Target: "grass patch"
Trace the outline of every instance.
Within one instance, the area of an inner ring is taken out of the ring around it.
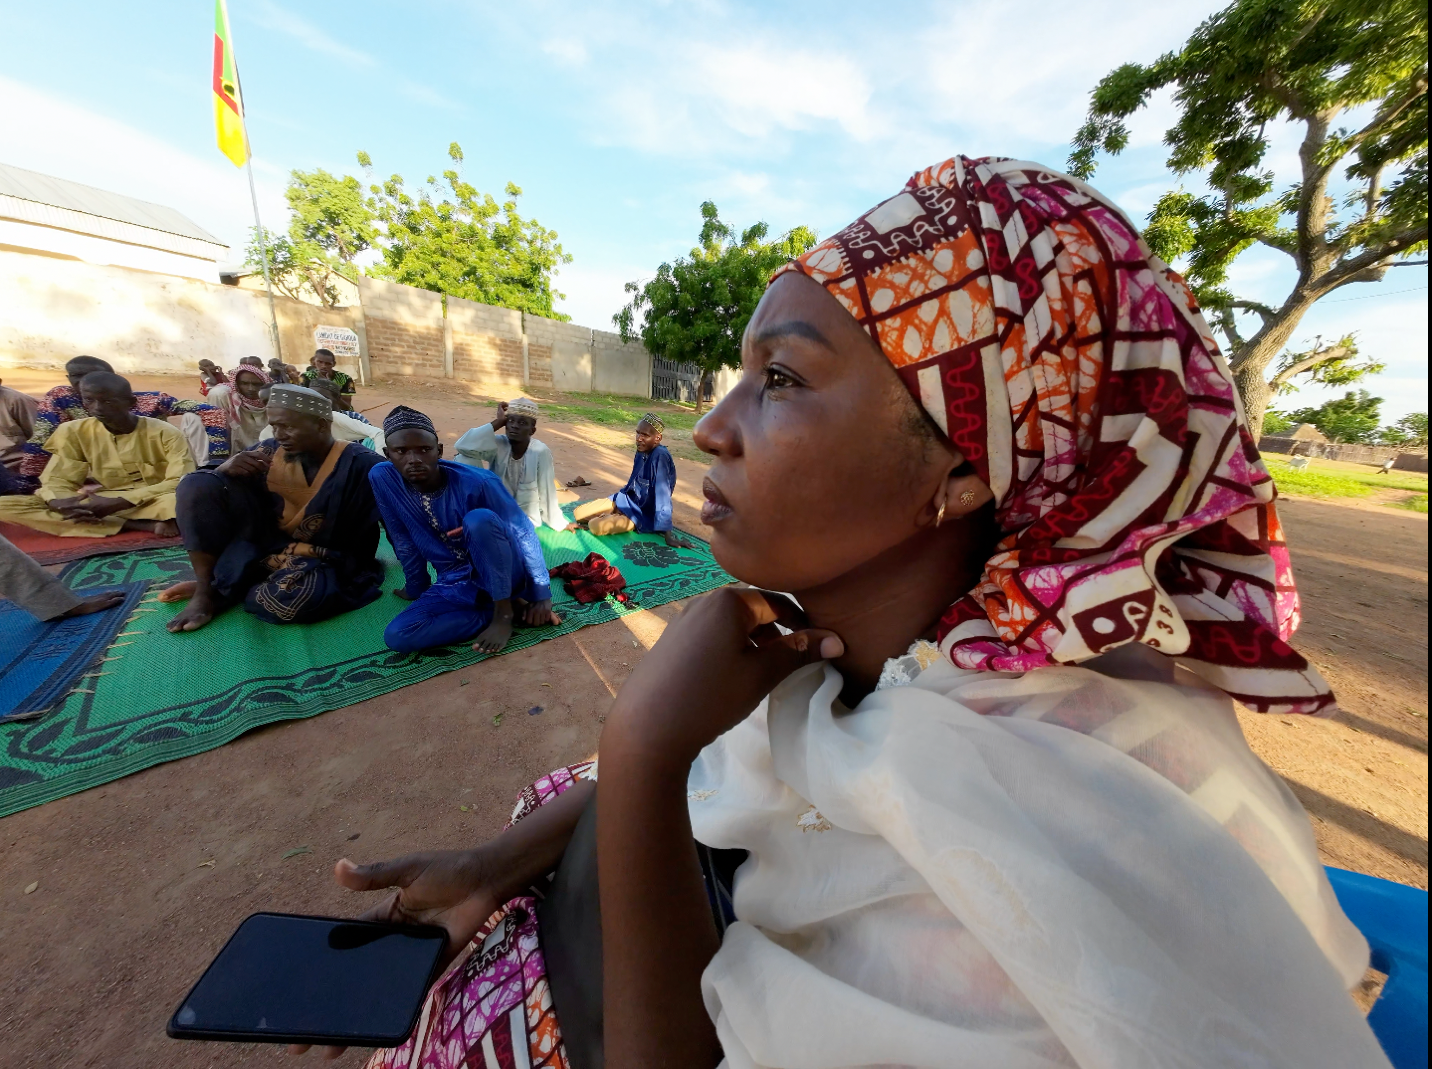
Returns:
[[[1336,475],[1311,469],[1295,470],[1283,464],[1267,463],[1268,469],[1280,491],[1319,497],[1335,498],[1368,497],[1373,494],[1374,487],[1358,480],[1340,474]]]
[[[691,431],[698,420],[693,410],[656,401],[617,395],[585,394],[580,400],[570,394],[564,394],[558,399],[539,399],[543,419],[569,422],[589,422],[607,426],[616,426],[633,429],[644,414],[650,412],[659,416],[668,427]]]
[[[1270,471],[1287,472],[1293,475],[1319,475],[1356,482],[1370,487],[1405,490],[1425,493],[1428,489],[1428,475],[1424,473],[1396,471],[1384,475],[1375,470],[1364,468],[1347,463],[1328,461],[1322,458],[1312,458],[1309,467],[1299,472],[1287,467],[1286,457],[1282,454],[1264,454],[1263,458]],[[1283,480],[1281,476],[1274,475],[1280,485]]]
[[[1324,498],[1377,498],[1379,503],[1422,513],[1427,513],[1427,477],[1420,473],[1393,473],[1385,476],[1375,472],[1350,471],[1343,468],[1335,470],[1319,469],[1314,466],[1300,470],[1288,467],[1287,463],[1264,456],[1265,464],[1281,492]],[[1388,492],[1396,490],[1423,491],[1393,500]]]
[[[1428,512],[1428,494],[1419,494],[1404,500],[1392,503],[1397,507],[1407,509],[1415,512],[1424,513]]]

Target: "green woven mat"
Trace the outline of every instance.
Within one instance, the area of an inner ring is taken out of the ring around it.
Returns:
[[[183,606],[158,604],[153,597],[166,583],[191,576],[183,549],[158,549],[80,561],[64,574],[74,590],[148,579],[152,589],[96,668],[54,711],[33,722],[0,726],[0,817],[96,786],[157,764],[207,751],[257,727],[282,720],[304,718],[362,701],[487,658],[464,645],[421,654],[396,654],[383,645],[385,625],[408,603],[389,593],[403,578],[386,540],[378,555],[387,566],[383,597],[364,608],[314,625],[278,626],[260,622],[236,607],[196,634],[171,635],[164,625]],[[582,558],[594,550],[606,556],[626,576],[632,609],[611,600],[580,606],[554,582],[554,606],[565,621],[560,627],[516,631],[506,650],[517,650],[643,608],[706,592],[732,581],[698,539],[696,550],[670,549],[659,536],[631,534],[598,538],[584,531],[556,532],[543,528],[539,533],[549,568]]]

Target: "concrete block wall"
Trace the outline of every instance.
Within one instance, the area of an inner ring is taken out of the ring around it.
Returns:
[[[458,298],[449,297],[447,303],[448,320],[450,333],[452,378],[461,380],[521,386],[524,380],[522,314],[514,310],[484,305]]]
[[[523,326],[528,339],[529,355],[529,366],[547,363],[550,368],[551,386],[558,390],[577,392],[592,392],[592,363],[591,344],[592,332],[590,328],[531,315],[523,315]]]
[[[592,360],[592,391],[602,393],[650,396],[652,368],[652,358],[639,341],[624,343],[618,333],[593,330],[591,346]]]
[[[447,376],[447,352],[441,294],[376,279],[360,277],[360,294],[366,329],[368,353],[372,374],[379,377],[397,375],[441,379]]]

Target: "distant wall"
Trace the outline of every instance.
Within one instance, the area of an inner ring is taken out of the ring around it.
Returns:
[[[360,277],[359,288],[366,328],[368,352],[372,374],[376,377],[400,375],[442,379],[446,376],[444,316],[440,294],[377,279]]]
[[[1266,435],[1259,440],[1259,450],[1264,452],[1322,458],[1345,462],[1380,465],[1392,458],[1395,469],[1427,472],[1427,454],[1405,452],[1398,447],[1321,442]]]
[[[272,334],[266,296],[229,287],[176,276],[18,252],[0,251],[0,364],[55,369],[77,354],[92,354],[107,360],[121,373],[193,373],[198,360],[208,358],[223,367],[232,367],[245,355],[273,356]]]
[[[592,330],[592,390],[600,393],[650,396],[652,367],[652,357],[639,342],[623,343],[619,334],[604,331]]]
[[[449,297],[447,303],[452,359],[450,376],[460,380],[509,385],[519,388],[524,383],[522,313],[509,309],[484,305],[459,298]]]
[[[192,374],[201,358],[231,369],[245,355],[274,356],[268,293],[262,289],[214,284],[162,273],[91,264],[63,257],[0,248],[0,366],[61,367],[71,357],[86,352],[107,359],[122,373]],[[525,387],[650,397],[652,359],[639,343],[622,344],[620,335],[456,298],[443,299],[438,293],[361,276],[356,305],[326,308],[280,296],[273,298],[283,356],[302,370],[315,348],[313,333],[318,326],[348,327],[359,336],[360,359],[339,358],[339,367],[361,379],[414,377],[429,381],[448,379],[521,390]]]

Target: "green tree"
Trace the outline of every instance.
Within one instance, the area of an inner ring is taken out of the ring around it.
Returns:
[[[1270,408],[1265,412],[1262,425],[1262,434],[1276,436],[1282,434],[1294,426],[1294,422],[1286,414]]]
[[[557,233],[519,215],[516,204],[523,191],[511,182],[506,185],[507,200],[500,204],[462,179],[460,169],[464,153],[455,141],[448,149],[454,166],[443,172],[441,182],[433,175],[415,195],[408,192],[403,177],[395,173],[384,182],[371,184],[368,206],[383,228],[380,246],[383,262],[368,270],[371,275],[473,301],[515,309],[543,317],[565,321],[570,318],[553,310],[553,301],[565,296],[553,289],[552,278],[560,266],[573,260],[562,248]],[[371,172],[371,158],[360,151],[357,162]]]
[[[1382,398],[1370,396],[1364,388],[1347,392],[1342,398],[1330,400],[1315,408],[1309,407],[1287,413],[1291,424],[1310,423],[1331,440],[1348,443],[1370,443],[1378,437]]]
[[[624,288],[633,298],[613,319],[624,342],[639,337],[651,355],[681,363],[694,363],[702,372],[697,394],[697,412],[701,412],[705,387],[712,374],[723,367],[739,367],[742,335],[772,273],[785,262],[815,245],[815,232],[801,225],[768,242],[769,227],[760,221],[739,232],[721,221],[715,203],[708,201],[701,204],[702,225],[698,244],[687,256],[659,265],[655,277],[645,283],[629,282]]]
[[[1428,443],[1428,413],[1411,413],[1390,426],[1382,429],[1378,440],[1384,444],[1402,446],[1408,448],[1425,448]]]
[[[264,230],[268,246],[270,276],[276,288],[294,299],[316,298],[323,306],[334,307],[342,297],[335,280],[338,276],[355,283],[360,272],[354,261],[359,254],[373,247],[378,235],[373,212],[366,203],[361,183],[352,176],[337,177],[320,168],[310,171],[292,170],[285,195],[291,212],[286,237]],[[254,271],[262,270],[262,258],[255,228],[247,248],[245,266]]]
[[[1200,174],[1211,192],[1199,196],[1180,188],[1164,194],[1149,216],[1145,237],[1155,253],[1168,262],[1187,256],[1187,275],[1202,306],[1228,342],[1230,363],[1252,426],[1257,428],[1276,387],[1266,376],[1308,309],[1343,285],[1377,280],[1427,247],[1427,8],[1424,0],[1238,0],[1200,25],[1179,51],[1166,54],[1148,65],[1124,64],[1101,80],[1093,92],[1087,120],[1074,139],[1068,168],[1079,177],[1092,177],[1098,152],[1120,153],[1129,141],[1125,119],[1146,105],[1152,92],[1172,85],[1180,119],[1165,135],[1169,167],[1178,175]],[[1256,243],[1290,256],[1297,271],[1296,283],[1279,304],[1240,299],[1227,285],[1230,265]],[[1302,126],[1298,175],[1276,175],[1267,164],[1271,128],[1285,121]],[[1369,115],[1360,125],[1334,126],[1356,108]],[[1341,197],[1329,190],[1340,167],[1348,187]],[[1238,315],[1255,315],[1251,337],[1243,335]],[[1337,373],[1345,378],[1360,366],[1343,361]]]

